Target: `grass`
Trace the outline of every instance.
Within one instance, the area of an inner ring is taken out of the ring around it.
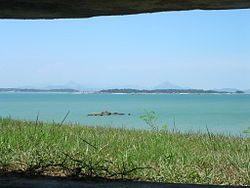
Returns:
[[[228,185],[250,185],[250,138],[233,137],[209,134],[185,134],[177,132],[164,131],[129,130],[109,128],[93,128],[75,125],[62,125],[62,124],[13,120],[10,118],[0,118],[0,170],[9,172],[16,171],[33,175],[67,176],[80,177],[98,177],[114,179],[127,179],[177,183],[227,184]]]

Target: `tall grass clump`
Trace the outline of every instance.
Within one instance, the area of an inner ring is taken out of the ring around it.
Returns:
[[[250,185],[250,141],[249,137],[232,137],[212,134],[178,133],[180,132],[163,131],[131,130],[108,128],[77,126],[79,125],[67,125],[52,123],[14,120],[10,118],[0,118],[0,168],[1,172],[18,172],[31,175],[40,175],[82,177],[89,177],[93,178],[97,177],[113,179],[127,179],[153,181],[161,182],[182,183],[226,184],[229,185]]]

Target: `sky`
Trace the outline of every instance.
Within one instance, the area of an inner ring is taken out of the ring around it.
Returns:
[[[208,89],[221,88],[227,88],[250,89],[250,10],[228,10],[226,11],[194,11],[172,12],[123,16],[97,17],[87,19],[45,20],[0,20],[0,87],[40,87],[66,85],[64,86],[79,85],[84,88],[120,88],[124,87],[145,88],[154,88],[167,82],[183,87]]]

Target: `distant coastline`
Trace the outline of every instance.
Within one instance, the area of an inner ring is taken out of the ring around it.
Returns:
[[[75,89],[66,89],[68,88],[62,89],[37,89],[17,88],[0,88],[0,92],[10,92],[31,93],[68,93],[89,94],[122,94],[137,95],[158,94],[248,94],[243,91],[238,90],[238,91],[231,92],[227,91],[208,90],[198,89],[157,89],[151,90],[141,89],[143,90],[137,89],[109,89],[97,91],[82,91]]]
[[[129,89],[108,89],[106,90],[102,90],[94,92],[81,92],[81,94],[127,94],[136,95],[155,94],[244,94],[244,92],[239,90],[239,91],[232,92],[224,91],[209,90],[195,89],[163,89],[147,90]]]

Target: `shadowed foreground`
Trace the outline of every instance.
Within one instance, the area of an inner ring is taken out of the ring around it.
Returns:
[[[11,175],[0,176],[0,187],[5,188],[23,188],[21,187],[30,188],[68,188],[72,187],[76,188],[80,187],[89,188],[129,188],[133,187],[138,188],[236,188],[241,186],[220,186],[212,185],[178,184],[157,183],[153,182],[144,182],[124,180],[111,181],[99,180],[79,180],[75,179],[55,177],[27,177],[16,174],[16,175],[13,174]]]

